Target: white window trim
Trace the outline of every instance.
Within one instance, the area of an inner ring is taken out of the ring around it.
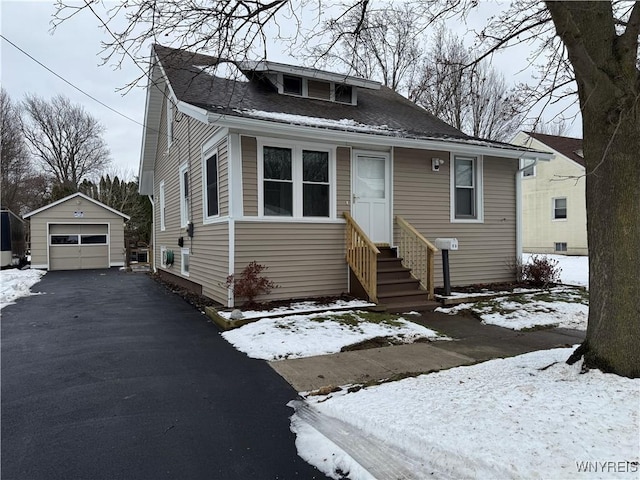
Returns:
[[[159,185],[159,190],[160,222],[160,230],[165,232],[166,228],[166,222],[165,215],[166,217],[165,208],[165,182],[161,181]]]
[[[168,97],[167,102],[167,113],[166,117],[167,121],[167,150],[170,148],[173,142],[173,105],[170,99]]]
[[[521,178],[524,179],[531,179],[536,177],[537,173],[537,165],[535,161],[533,160],[522,159],[521,161],[520,168],[524,170],[521,173]],[[532,175],[525,176],[525,172],[524,169],[530,166],[533,165],[533,171]]]
[[[473,155],[451,152],[449,164],[450,164],[450,223],[484,223],[484,210],[483,159],[482,155]],[[476,218],[456,218],[455,205],[455,157],[460,157],[474,160],[475,188],[476,214]]]
[[[165,262],[165,253],[167,249],[166,246],[161,246],[160,249],[160,266],[163,268],[167,268],[167,266]]]
[[[551,206],[552,210],[551,213],[551,217],[553,222],[566,222],[568,219],[568,200],[566,196],[561,196],[563,197],[553,197],[552,199]],[[556,200],[560,200],[562,199],[566,200],[565,201],[565,210],[566,214],[565,218],[556,218],[555,214],[556,210]]]
[[[202,151],[202,195],[203,217],[203,224],[213,223],[216,219],[220,218],[220,161],[219,150],[216,146]],[[208,197],[207,188],[207,160],[214,155],[216,156],[217,196],[218,214],[209,216],[207,210]]]
[[[184,276],[189,277],[189,271],[185,271],[184,266],[185,264],[184,259],[185,255],[190,257],[190,249],[188,248],[182,248],[181,251],[181,274]],[[190,267],[190,261],[189,263],[189,269]]]
[[[303,142],[289,142],[278,139],[259,137],[257,141],[257,155],[258,203],[258,217],[266,219],[295,220],[300,220],[311,223],[324,223],[328,220],[336,219],[336,146]],[[269,147],[288,148],[292,150],[293,213],[290,217],[264,215],[264,165],[263,150],[265,146]],[[329,156],[329,217],[317,217],[303,216],[303,181],[302,150],[308,150],[328,152]]]
[[[180,210],[180,223],[182,228],[186,228],[188,223],[190,219],[189,210],[189,206],[191,198],[192,188],[189,184],[189,195],[185,200],[185,190],[184,175],[186,172],[189,179],[188,171],[189,173],[189,168],[187,163],[184,164],[179,167],[179,174],[180,196],[179,202]]]

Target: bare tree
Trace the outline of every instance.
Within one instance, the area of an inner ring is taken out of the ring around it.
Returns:
[[[640,377],[640,350],[636,347],[640,332],[639,312],[640,284],[637,273],[640,269],[640,172],[640,75],[638,53],[640,26],[640,2],[598,1],[600,2],[514,0],[506,11],[494,17],[480,33],[474,64],[504,48],[517,43],[532,43],[533,53],[530,62],[539,66],[538,82],[529,89],[527,101],[545,106],[577,92],[582,114],[586,181],[590,277],[590,313],[586,339],[571,360],[584,357],[583,368],[596,368],[630,377]],[[236,41],[244,47],[265,34],[264,26],[275,21],[278,12],[291,6],[284,0],[268,2],[237,0],[218,2],[193,1],[180,6],[167,0],[128,0],[119,2],[113,13],[127,11],[128,27],[106,47],[111,54],[127,55],[131,44],[141,45],[169,33],[183,39],[181,46],[189,44],[214,45],[216,51],[237,52]],[[446,15],[464,15],[478,6],[477,0],[441,0],[437,2],[421,2],[425,24]],[[354,0],[344,9],[358,11],[363,19],[371,5],[368,0]],[[66,12],[76,13],[59,0],[59,17]],[[312,28],[304,34],[318,34],[318,28]],[[356,36],[361,29],[358,21],[353,32]],[[94,2],[85,2],[84,8],[90,8]]]
[[[486,60],[473,64],[473,54],[464,46],[463,40],[441,26],[437,31],[422,62],[418,79],[410,93],[410,98],[436,116],[466,133],[474,136],[496,140],[507,140],[520,128],[524,114],[525,108],[514,88],[508,87],[503,75],[498,72]]]
[[[27,148],[22,130],[22,112],[21,105],[12,101],[6,91],[2,88],[0,96],[0,202],[3,208],[7,208],[18,214],[22,214],[31,209],[39,207],[39,202],[43,198],[46,188],[33,195],[32,186],[39,185],[41,189],[46,183],[43,178],[36,173]]]
[[[77,191],[81,181],[100,174],[110,162],[108,149],[102,137],[104,127],[79,105],[73,105],[68,98],[58,95],[49,102],[34,95],[27,95],[23,104],[28,117],[24,124],[23,131],[32,154],[39,162],[44,172],[52,177],[54,196],[58,197]]]
[[[336,46],[328,50],[325,45],[314,45],[310,50],[310,58],[323,65],[330,65],[335,69],[348,72],[365,78],[378,80],[385,85],[401,93],[408,92],[411,87],[423,50],[420,44],[421,27],[418,16],[411,5],[392,3],[373,10],[354,9],[347,11],[341,18],[325,22],[329,38],[327,42]]]

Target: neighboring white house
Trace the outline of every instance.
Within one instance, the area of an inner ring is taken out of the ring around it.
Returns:
[[[521,167],[531,166],[522,172],[522,205],[523,251],[530,253],[581,255],[588,255],[586,221],[585,178],[585,165],[582,148],[582,139],[529,132],[519,132],[510,143],[553,153],[555,157],[549,162],[540,162],[534,165],[525,160]]]

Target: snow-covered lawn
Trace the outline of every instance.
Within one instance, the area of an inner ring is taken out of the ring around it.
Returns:
[[[30,288],[39,281],[46,272],[42,270],[30,269],[23,270],[13,269],[0,270],[0,309],[12,304],[19,298],[31,295]]]
[[[539,256],[545,256],[550,259],[558,261],[558,267],[561,269],[560,278],[561,283],[568,285],[584,286],[588,288],[589,284],[589,276],[588,257],[586,256],[543,255],[536,255]],[[523,254],[523,262],[528,263],[533,255],[531,254]]]
[[[530,329],[538,327],[557,327],[581,330],[586,330],[588,317],[588,297],[585,291],[573,288],[560,287],[552,289],[547,292],[541,292],[500,297],[489,300],[480,300],[474,303],[463,303],[450,308],[439,307],[435,310],[453,315],[462,311],[469,311],[478,315],[483,323],[496,325],[516,330]]]
[[[451,308],[439,308],[435,310],[445,313],[454,314],[464,311],[470,311],[479,316],[483,323],[496,325],[517,330],[529,329],[541,327],[558,327],[582,330],[586,330],[588,317],[588,295],[581,290],[569,287],[552,288],[549,292],[534,292],[528,293],[523,288],[515,292],[519,295],[498,297],[490,300],[484,300],[480,297],[490,295],[495,292],[489,292],[479,295],[478,302],[460,304]],[[563,284],[570,285],[588,287],[588,257],[573,257],[557,255],[545,255],[552,260],[556,260],[561,271],[560,277]],[[524,254],[522,259],[525,263],[530,261],[532,254]]]
[[[340,420],[358,428],[368,436],[391,445],[414,459],[415,478],[541,479],[562,478],[638,478],[640,456],[639,435],[640,378],[633,380],[596,371],[580,374],[580,363],[570,366],[564,362],[574,349],[564,348],[530,353],[512,358],[494,360],[468,367],[461,367],[363,389],[354,393],[339,392],[328,396],[307,398],[320,413]],[[347,472],[351,480],[372,478],[345,453],[302,421],[297,413],[292,418],[292,429],[297,435],[299,454],[333,478],[342,478],[335,471]]]
[[[272,308],[268,310],[241,310],[243,320],[244,319],[260,318],[310,312],[337,310],[343,310],[349,308],[362,308],[376,305],[373,303],[356,299],[347,301],[339,299],[329,303],[323,303],[316,301],[307,301],[293,302],[288,305]],[[232,311],[221,310],[217,312],[220,316],[229,320],[231,317]]]
[[[434,331],[394,315],[356,311],[333,312],[329,311],[314,313],[303,313],[273,318],[264,318],[236,329],[222,333],[223,337],[238,349],[253,358],[272,360],[313,356],[340,352],[341,348],[378,337],[390,337],[399,342],[411,343],[420,338],[443,339]]]

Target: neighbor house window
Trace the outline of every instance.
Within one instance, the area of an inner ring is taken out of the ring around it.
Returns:
[[[482,221],[482,158],[465,156],[455,156],[451,168],[451,185],[452,193],[451,197],[452,207],[452,220],[457,221]]]
[[[181,167],[179,171],[180,179],[180,211],[181,227],[186,227],[190,219],[190,195],[189,174],[189,170],[186,164]]]
[[[556,220],[563,220],[567,219],[567,201],[566,197],[562,198],[553,198],[553,218]]]
[[[181,251],[181,274],[185,276],[189,276],[189,256],[190,258],[189,248],[182,248]]]
[[[554,250],[557,252],[567,252],[567,243],[565,242],[555,242]]]
[[[523,160],[522,167],[523,169],[521,173],[523,178],[531,177],[535,177],[535,161],[533,160]]]
[[[160,227],[161,231],[164,231],[166,227],[165,222],[165,186],[164,181],[161,181],[159,187],[159,195],[160,223]]]
[[[332,158],[330,150],[307,148],[301,145],[296,145],[289,147],[266,146],[262,146],[262,215],[269,216],[326,218],[331,216],[331,198]]]
[[[219,215],[218,179],[218,153],[217,150],[210,154],[206,155],[203,165],[203,192],[204,196],[203,200],[205,212],[205,218],[215,217]]]

